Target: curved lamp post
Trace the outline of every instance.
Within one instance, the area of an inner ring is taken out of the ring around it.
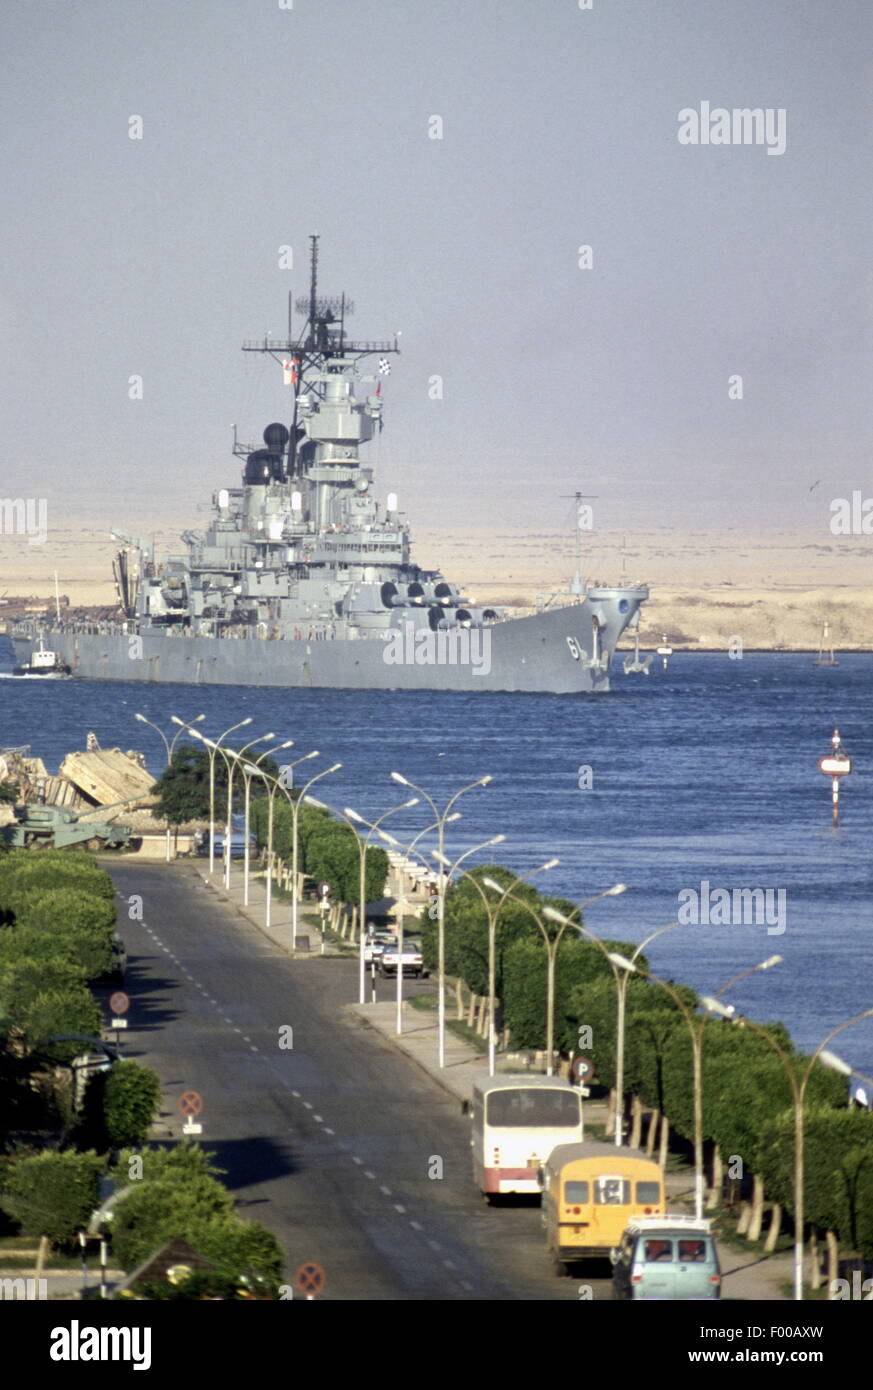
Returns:
[[[445,1068],[445,937],[444,926],[445,874],[441,868],[438,878],[438,1065],[441,1070]],[[442,812],[429,794],[397,771],[391,771],[392,780],[414,791],[427,802],[433,811],[438,832],[438,849],[440,856],[445,854],[445,827],[449,813],[460,797],[470,790],[488,785],[492,779],[490,773],[463,787],[450,798]]]
[[[157,725],[140,713],[134,713],[134,719],[148,726],[158,733],[164,744],[166,752],[166,764],[168,768],[171,766],[173,753],[176,743],[184,728],[191,726],[185,725],[178,729],[172,740],[168,740],[162,729]],[[166,833],[166,863],[171,862],[171,841],[170,822],[167,818]],[[202,713],[191,721],[191,725],[198,723],[205,719],[206,715]],[[172,722],[183,723],[177,717],[171,716]]]
[[[428,864],[414,848],[425,835],[438,828],[438,823],[435,821],[421,830],[408,844],[404,845],[393,836],[383,831],[378,832],[381,839],[397,849],[401,849],[407,859],[416,858],[425,874],[430,872]],[[395,1025],[397,1036],[402,1034],[403,975],[401,970],[397,970],[395,1000],[396,1004]],[[406,871],[401,867],[399,871],[399,883],[400,893],[398,914],[400,926],[400,939],[402,944],[402,926],[406,913]],[[445,818],[445,824],[452,823],[461,818],[459,812],[453,812]]]
[[[286,782],[281,775],[278,779],[256,764],[248,763],[244,769],[249,776],[256,775],[262,778],[268,785],[268,807],[267,865],[265,911],[265,928],[270,928],[272,924],[273,841],[274,821],[274,805],[276,792],[280,790],[284,792],[293,813],[294,802],[291,798]],[[285,772],[308,760],[320,756],[317,749],[297,759],[291,764],[286,765]]]
[[[234,774],[237,762],[243,759],[249,748],[260,742],[271,741],[275,738],[275,734],[271,732],[251,740],[238,750],[222,750],[231,754],[232,760],[228,765],[227,821],[226,822],[224,883],[225,891],[230,892],[231,851],[232,843],[232,803]]]
[[[564,917],[554,909],[546,907],[543,914],[551,920],[564,921],[575,926],[579,932],[597,945],[605,956],[613,973],[617,994],[616,1067],[614,1134],[614,1146],[621,1147],[623,1143],[623,1123],[624,1068],[626,1017],[626,992],[630,972],[617,966],[610,953],[598,937],[585,929],[582,925]],[[655,930],[640,943],[629,958],[634,965],[646,946],[658,937],[680,925],[677,920]]]
[[[486,878],[485,885],[502,892],[501,906],[507,897],[528,911],[535,921],[544,939],[547,955],[547,1076],[554,1075],[554,1034],[555,980],[557,951],[567,926],[578,929],[578,924],[552,909],[543,908],[543,916],[548,914],[549,920],[559,923],[559,931],[551,937],[539,914],[532,906],[516,896],[509,890],[499,890],[501,886]],[[580,904],[577,910],[581,911],[604,897],[617,895],[626,891],[626,884],[617,884]],[[549,866],[560,861],[549,861]]]
[[[616,952],[612,952],[609,957],[618,967],[630,973],[637,973],[661,986],[668,992],[680,1010],[689,1029],[692,1048],[695,1170],[695,1219],[703,1219],[704,1206],[703,1150],[702,1083],[702,1055],[705,1017],[692,1014],[673,986],[649,970],[641,969],[637,964]],[[719,994],[738,978],[769,968],[781,958],[771,957],[765,961],[745,971],[721,988]],[[706,1008],[706,1001],[700,999],[701,1005]]]
[[[210,779],[210,838],[209,871],[211,877],[214,872],[215,805],[215,756],[218,751],[224,751],[220,746],[223,739],[236,730],[249,725],[252,721],[251,717],[247,717],[227,729],[214,740],[208,740],[190,725],[185,723],[176,716],[171,716],[172,722],[179,724],[194,736],[202,741],[207,745],[209,757]]]
[[[358,919],[359,933],[359,1002],[362,1006],[365,1002],[365,942],[366,936],[365,923],[366,911],[365,894],[366,855],[373,834],[379,834],[382,823],[402,810],[411,808],[418,804],[418,798],[414,797],[388,810],[374,822],[370,822],[352,808],[347,807],[340,813],[355,832],[360,861],[359,866],[359,915]],[[398,934],[398,980],[402,975],[401,959],[403,937],[402,916]],[[357,824],[367,827],[367,833],[363,835],[355,829]]]
[[[288,797],[292,813],[293,827],[292,854],[292,872],[293,882],[292,905],[292,950],[296,950],[298,918],[298,824],[300,807],[305,801],[320,808],[320,804],[313,798],[307,798],[308,789],[324,777],[342,768],[342,763],[338,762],[314,775],[305,785],[297,798]]]
[[[264,759],[272,754],[294,746],[294,740],[287,740],[273,748],[266,750],[256,758],[243,763],[243,770],[245,792],[244,803],[244,834],[245,838],[244,853],[244,885],[243,906],[249,906],[250,842],[250,791],[252,775],[260,775],[262,770],[259,765]]]
[[[734,1007],[723,1005],[717,997],[705,997],[700,1002],[709,1012],[737,1024],[750,1027],[764,1039],[780,1059],[788,1076],[793,1093],[795,1138],[794,1165],[795,1230],[794,1253],[794,1301],[803,1301],[804,1192],[804,1104],[807,1086],[816,1060],[832,1070],[844,1075],[852,1075],[852,1069],[845,1061],[827,1050],[827,1044],[841,1032],[866,1018],[873,1017],[873,1008],[864,1011],[845,1021],[830,1031],[809,1059],[799,1079],[784,1051],[766,1030],[746,1017],[735,1013]]]
[[[465,869],[460,872],[476,887],[485,908],[488,925],[488,999],[489,1019],[488,1044],[489,1076],[495,1075],[496,1055],[496,926],[506,895],[503,888],[492,879],[484,877],[481,883]],[[525,874],[514,878],[515,883],[523,882],[537,874],[556,866],[560,861],[555,857]],[[457,859],[452,867],[452,872],[456,871],[463,860],[484,846],[477,846],[475,850],[471,850]],[[484,893],[482,883],[499,895],[499,901],[495,904]],[[502,841],[506,837],[501,835],[486,844],[493,844]],[[433,857],[438,857],[437,851]]]

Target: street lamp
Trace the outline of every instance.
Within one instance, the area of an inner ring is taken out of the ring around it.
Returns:
[[[238,723],[228,728],[215,740],[206,739],[197,731],[176,716],[171,716],[172,722],[179,724],[207,745],[209,757],[210,775],[210,841],[209,872],[211,877],[214,872],[215,805],[215,756],[218,751],[225,752],[220,747],[223,739],[236,730],[249,725],[252,721],[251,717],[247,717]],[[223,759],[227,766],[227,758]]]
[[[284,776],[287,771],[308,760],[320,756],[317,749],[297,759],[285,768],[282,777],[276,778],[256,764],[245,764],[249,775],[259,775],[268,785],[268,805],[267,865],[265,909],[265,929],[269,929],[272,924],[273,843],[274,821],[274,806],[276,791],[281,790],[285,793],[293,816],[295,804],[289,795]]]
[[[230,892],[231,844],[232,846],[232,802],[234,773],[237,761],[242,758],[249,748],[260,742],[270,741],[275,738],[275,734],[271,732],[251,740],[238,750],[225,750],[232,754],[233,761],[228,764],[228,780],[227,813],[225,844],[225,860],[224,883],[225,891]]]
[[[572,922],[550,907],[546,907],[543,914],[551,920],[568,921],[579,932],[598,946],[605,955],[611,967],[615,981],[617,994],[616,1066],[614,1133],[614,1145],[621,1148],[623,1141],[622,1125],[623,1119],[624,1058],[625,1048],[626,995],[629,973],[615,964],[610,953],[597,936],[586,930],[581,924]],[[629,959],[634,965],[645,948],[659,936],[681,925],[677,920],[654,931],[637,946]]]
[[[368,827],[366,836],[356,832],[356,842],[360,858],[359,887],[359,1002],[362,1006],[365,1002],[365,918],[366,914],[365,889],[366,856],[371,834],[378,833],[381,825],[385,820],[404,809],[412,808],[420,802],[416,796],[388,810],[374,822],[369,822],[352,808],[345,808],[342,813],[347,822],[359,824]],[[402,953],[403,929],[401,917],[398,933],[398,980],[402,975]]]
[[[293,740],[286,740],[274,749],[266,750],[248,764],[243,764],[244,785],[245,789],[244,806],[244,832],[245,836],[244,853],[244,890],[243,905],[248,907],[249,899],[250,845],[250,797],[251,775],[260,773],[259,764],[273,752],[278,752],[295,745]]]
[[[557,952],[565,930],[569,926],[576,929],[578,924],[547,906],[542,913],[551,921],[558,923],[560,928],[556,935],[551,937],[540,916],[530,904],[515,896],[510,889],[502,890],[500,885],[489,879],[484,879],[485,886],[502,893],[501,904],[508,897],[526,910],[534,919],[543,937],[547,955],[547,1038],[546,1042],[547,1064],[547,1076],[554,1075],[554,1038],[555,982]],[[616,884],[580,904],[577,910],[581,911],[604,897],[617,895],[626,891],[626,884]],[[560,861],[552,860],[545,867],[551,867]]]
[[[733,1007],[723,1005],[717,997],[704,997],[700,1002],[709,1012],[737,1024],[750,1027],[763,1038],[776,1053],[785,1068],[792,1089],[794,1104],[795,1149],[794,1156],[794,1217],[795,1229],[794,1252],[794,1301],[803,1301],[804,1193],[804,1105],[807,1086],[816,1060],[832,1070],[844,1075],[852,1075],[852,1067],[827,1049],[827,1044],[841,1032],[866,1018],[873,1017],[873,1008],[864,1011],[845,1021],[829,1032],[809,1059],[799,1080],[784,1051],[766,1030],[745,1016],[738,1015]]]
[[[444,926],[445,874],[441,868],[438,878],[438,1065],[441,1070],[445,1068],[445,935]],[[445,830],[448,814],[457,800],[468,791],[488,785],[493,778],[488,774],[463,787],[450,798],[442,812],[429,794],[397,771],[391,771],[392,780],[412,790],[427,801],[434,813],[438,834],[438,850],[440,855],[445,854]]]
[[[694,1124],[695,1182],[695,1219],[703,1219],[704,1203],[703,1148],[702,1084],[702,1052],[706,1016],[695,1018],[672,985],[649,970],[641,969],[635,962],[616,952],[610,952],[610,959],[615,965],[627,972],[636,973],[658,984],[668,992],[680,1010],[689,1029],[692,1047]],[[741,973],[738,978],[743,978],[759,970],[769,969],[782,958],[770,957],[764,962]],[[708,1003],[716,1003],[720,994],[735,981],[728,981]],[[700,999],[701,1006],[707,1008],[707,1001]]]
[[[418,873],[423,877],[429,873],[427,864],[415,850],[415,847],[424,836],[437,828],[437,822],[433,822],[420,831],[405,847],[387,832],[379,831],[380,838],[387,843],[402,850],[407,859],[412,859],[413,853],[421,868]],[[399,871],[399,882],[400,896],[398,908],[398,918],[400,925],[400,940],[402,945],[402,926],[406,913],[406,871],[401,867]],[[402,1007],[403,997],[402,984],[403,978],[402,971],[398,969],[396,981],[396,1035],[402,1035]],[[461,819],[460,812],[453,812],[445,818],[445,825]]]
[[[182,732],[182,727],[177,731],[172,740],[168,740],[162,729],[140,713],[134,713],[134,719],[148,726],[158,733],[163,741],[166,751],[167,768],[171,767],[173,751],[177,740]],[[166,832],[166,862],[171,862],[171,842],[170,821],[167,817]],[[205,714],[201,713],[190,724],[196,724],[205,719]],[[183,723],[176,716],[170,716],[174,723]]]
[[[292,852],[292,875],[293,881],[292,904],[292,951],[296,949],[298,914],[298,825],[299,810],[305,799],[309,788],[324,777],[340,769],[343,764],[338,762],[318,773],[305,784],[297,798],[292,798],[288,794],[288,799],[292,813],[293,829]],[[314,799],[310,799],[311,804],[317,804]]]

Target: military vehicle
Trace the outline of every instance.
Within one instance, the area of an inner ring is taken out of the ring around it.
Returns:
[[[4,841],[12,847],[61,848],[80,846],[93,850],[128,847],[133,829],[128,825],[103,823],[86,818],[95,812],[87,811],[78,813],[66,807],[29,803],[14,807],[15,822],[0,828]],[[103,812],[114,807],[99,807],[94,810]]]

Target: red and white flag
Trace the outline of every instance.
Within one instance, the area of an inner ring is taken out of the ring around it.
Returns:
[[[282,360],[283,374],[283,381],[286,386],[296,384],[298,377],[298,371],[299,359]]]

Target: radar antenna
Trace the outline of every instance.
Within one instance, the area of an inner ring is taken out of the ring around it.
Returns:
[[[294,401],[287,450],[287,477],[295,477],[298,445],[303,432],[299,423],[298,398],[302,391],[311,396],[324,397],[323,375],[341,369],[335,359],[351,359],[355,362],[368,356],[399,353],[397,334],[392,341],[347,340],[345,333],[346,316],[354,313],[354,303],[343,294],[339,296],[318,296],[318,274],[319,234],[309,236],[310,246],[310,284],[308,296],[295,300],[293,306],[297,313],[305,316],[305,324],[296,341],[292,332],[292,301],[289,295],[288,332],[285,342],[271,337],[243,342],[243,351],[267,354],[286,367],[294,395]],[[235,439],[233,452],[242,458],[249,450]]]

